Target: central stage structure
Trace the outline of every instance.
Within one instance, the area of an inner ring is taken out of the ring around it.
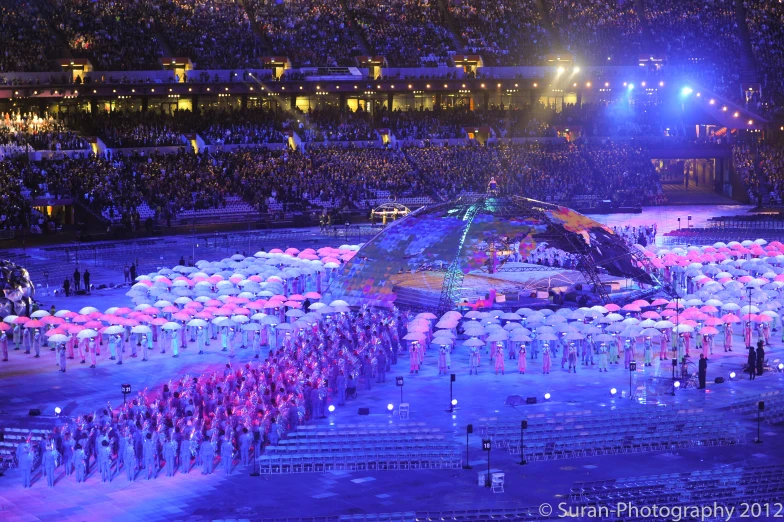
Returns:
[[[442,286],[426,308],[442,312],[454,308],[470,289],[463,286],[467,275],[488,275],[553,269],[511,262],[516,258],[524,258],[539,245],[559,249],[575,257],[576,263],[573,268],[602,303],[611,300],[605,284],[606,275],[633,280],[638,292],[631,295],[636,299],[643,293],[647,295],[662,290],[662,284],[653,276],[653,268],[639,250],[630,247],[609,228],[568,208],[516,196],[500,196],[489,194],[422,207],[402,219],[391,224],[364,245],[353,259],[347,263],[328,289],[332,298],[345,300],[354,305],[392,306],[397,298],[394,281],[399,281],[402,275],[423,272],[442,273]]]

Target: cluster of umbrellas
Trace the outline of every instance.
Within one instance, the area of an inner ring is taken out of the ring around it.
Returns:
[[[748,240],[741,242],[733,241],[728,243],[718,242],[713,245],[680,247],[670,249],[653,245],[646,246],[636,245],[650,260],[654,267],[658,268],[671,267],[686,267],[692,263],[708,264],[721,263],[728,261],[742,260],[748,256],[778,265],[784,264],[784,244],[778,241],[769,243],[763,239],[758,239],[754,241]]]
[[[74,336],[80,339],[123,334],[152,334],[154,327],[169,331],[192,327],[232,328],[247,331],[257,331],[267,328],[274,331],[291,331],[311,327],[327,315],[349,313],[348,303],[340,299],[327,303],[321,301],[322,295],[316,291],[304,291],[305,285],[320,286],[321,277],[327,277],[355,255],[360,245],[344,245],[338,248],[270,250],[247,258],[238,254],[217,262],[199,261],[195,267],[178,266],[139,276],[127,295],[132,297],[135,307],[112,307],[104,311],[88,306],[77,311],[59,310],[53,316],[43,309],[28,316],[7,315],[0,324],[0,331],[10,331],[15,324],[27,329],[39,329],[51,344],[66,343]],[[291,291],[298,287],[304,289],[302,294]],[[308,310],[302,310],[305,301],[309,301]]]
[[[139,304],[133,309],[125,307],[113,307],[102,312],[93,307],[85,307],[76,312],[61,309],[53,316],[43,310],[36,311],[30,317],[9,315],[0,324],[0,330],[7,331],[15,325],[31,329],[41,329],[51,344],[68,342],[74,334],[78,339],[97,337],[101,335],[138,334],[151,334],[153,328],[158,327],[166,331],[178,330],[188,327],[207,327],[211,324],[219,328],[236,328],[246,331],[259,331],[265,328],[281,331],[295,332],[300,329],[311,327],[328,314],[349,313],[348,303],[339,299],[330,303],[314,302],[307,314],[291,303],[301,304],[306,298],[319,299],[320,295],[314,292],[304,295],[274,296],[268,301],[249,302],[245,298],[230,296],[204,302],[188,300],[176,305],[166,301],[158,301],[155,305]],[[290,322],[281,321],[276,313],[286,308],[290,308],[283,314]]]
[[[668,267],[676,274],[681,274],[685,281],[692,280],[693,292],[685,297],[686,302],[701,302],[719,308],[723,311],[735,311],[746,305],[756,309],[751,314],[781,309],[780,299],[784,281],[784,244],[776,241],[769,244],[764,240],[720,243],[709,246],[666,249],[652,246],[642,250],[656,268]],[[743,320],[755,320],[751,317]],[[757,322],[766,320],[757,318]],[[732,305],[739,305],[735,310]]]
[[[613,341],[616,337],[654,339],[671,332],[678,334],[696,332],[710,337],[719,333],[717,326],[741,322],[773,323],[779,320],[779,314],[772,310],[762,311],[755,305],[740,305],[730,301],[726,303],[713,299],[705,302],[695,297],[688,299],[657,299],[651,302],[640,300],[621,306],[612,303],[590,307],[534,310],[522,307],[515,312],[490,311],[486,312],[470,311],[463,315],[456,311],[446,312],[435,324],[436,332],[431,331],[431,322],[437,318],[434,314],[421,313],[408,323],[408,333],[403,339],[412,342],[452,346],[458,337],[458,326],[468,338],[463,344],[467,346],[483,346],[490,342],[526,343],[534,339],[547,342],[560,340],[577,341],[588,338],[601,343]],[[767,306],[779,308],[775,302],[769,302]]]
[[[211,262],[203,260],[196,262],[194,267],[178,265],[171,269],[165,268],[153,273],[138,276],[135,283],[127,294],[135,304],[153,304],[158,301],[179,302],[183,297],[195,300],[202,298],[216,299],[229,296],[252,300],[259,298],[265,299],[303,292],[309,288],[317,293],[321,291],[321,283],[329,280],[342,265],[356,254],[361,245],[344,245],[339,248],[324,247],[317,250],[289,248],[285,252],[276,248],[269,252],[259,251],[252,258],[236,254],[223,260]]]

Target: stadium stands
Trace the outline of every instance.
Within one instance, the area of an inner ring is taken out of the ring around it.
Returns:
[[[455,3],[450,2],[449,13],[454,20],[461,37],[465,44],[465,50],[470,53],[481,55],[487,65],[538,65],[551,49],[551,42],[548,34],[542,26],[540,17],[533,2],[515,2],[507,0],[489,3],[478,0],[469,0]]]
[[[635,11],[635,2],[621,2],[611,1],[600,3],[588,1],[552,0],[549,2],[551,19],[563,45],[579,58],[579,63],[595,65],[610,64],[636,64],[642,49],[642,32],[639,14]]]

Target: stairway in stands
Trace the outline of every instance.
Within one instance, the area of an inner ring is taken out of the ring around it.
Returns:
[[[438,8],[443,20],[445,26],[449,32],[453,45],[454,50],[459,53],[464,53],[465,51],[464,44],[460,35],[461,34],[454,20],[449,11],[447,4],[447,0],[438,0]]]
[[[352,15],[346,0],[340,0],[343,11],[348,15],[347,17],[349,22],[348,27],[356,44],[360,48],[363,55],[368,56],[372,55],[369,45],[366,40],[363,33],[356,23],[355,19]]]
[[[549,0],[535,0],[535,4],[540,17],[540,24],[550,36],[552,52],[556,53],[566,51],[562,44],[559,33],[555,29],[550,16],[550,9]]]
[[[264,32],[260,28],[259,24],[257,23],[255,14],[246,1],[240,0],[251,22],[250,25],[253,32],[260,41],[263,51],[265,55],[272,55],[274,54],[271,43]]]
[[[754,83],[758,82],[755,62],[753,55],[746,18],[746,11],[744,5],[743,0],[735,0],[735,7],[736,21],[738,28],[738,36],[741,42],[741,49],[739,78],[742,83]]]
[[[642,49],[646,52],[651,52],[655,51],[654,41],[651,33],[647,18],[645,15],[645,0],[634,0],[635,9],[642,28]]]

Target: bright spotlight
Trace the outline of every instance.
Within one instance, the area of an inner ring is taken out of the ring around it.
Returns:
[[[715,100],[713,99],[712,98],[709,102],[710,105],[714,105],[715,104]]]
[[[457,405],[458,402],[457,399],[452,399],[451,403],[453,406]]]
[[[633,90],[634,88],[635,87],[633,83],[629,83],[627,87],[629,91],[630,90]]]
[[[60,415],[62,411],[60,407],[58,406],[57,408],[56,406],[54,410],[56,415]]]
[[[565,73],[563,72],[565,71],[564,67],[558,67],[557,72],[559,74]]]
[[[680,381],[675,381],[674,386],[676,388],[680,388],[681,384]]]
[[[335,406],[333,405],[329,405],[328,407],[328,411],[331,413],[335,411]]]
[[[736,378],[736,374],[735,372],[731,372],[729,375],[730,379],[734,379]]]
[[[684,87],[681,92],[681,93],[683,96],[687,96],[691,94],[694,91],[689,87]]]
[[[551,395],[549,392],[544,394],[544,399],[546,400],[550,400],[551,396]]]
[[[784,371],[784,363],[779,363],[778,366],[779,371]]]
[[[580,72],[580,68],[578,67],[574,67],[573,72],[575,74],[579,73]]]
[[[748,125],[753,125],[753,120],[749,120],[748,123]]]
[[[611,395],[615,396],[617,393],[617,389],[612,387],[610,391]]]
[[[388,411],[392,411],[394,409],[394,405],[390,403],[390,404],[387,405],[387,407]]]
[[[659,84],[660,87],[663,87],[664,86],[664,82],[662,81],[660,81]]]

